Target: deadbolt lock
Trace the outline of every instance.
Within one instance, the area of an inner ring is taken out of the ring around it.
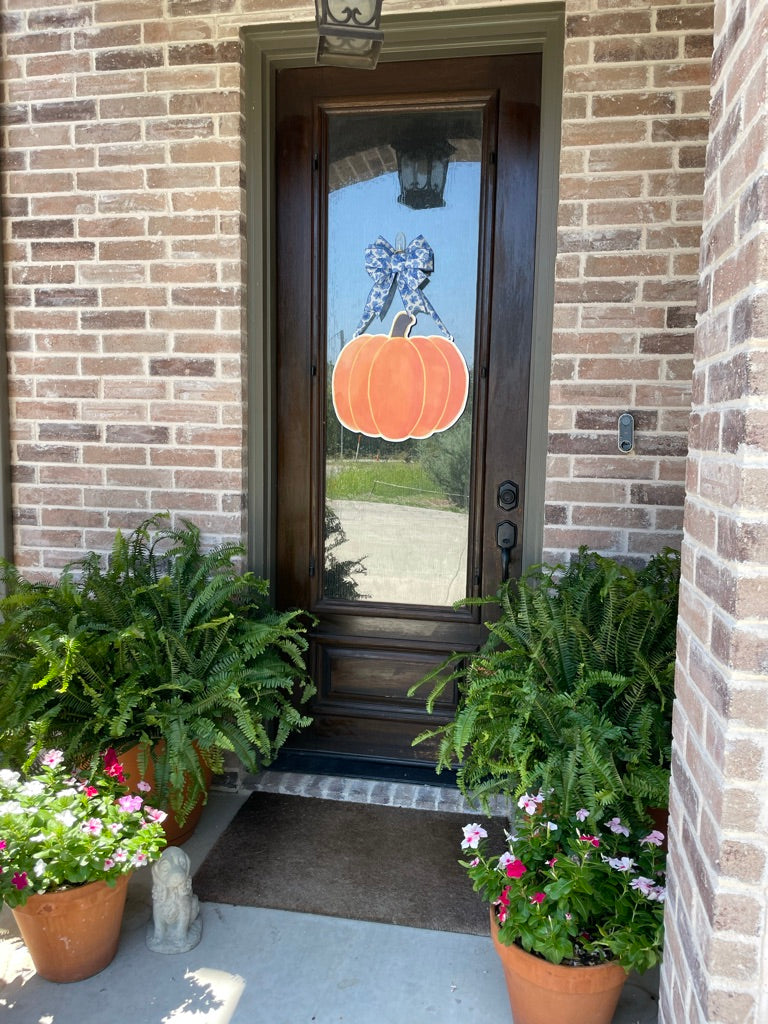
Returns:
[[[497,502],[499,507],[505,511],[510,511],[516,509],[519,503],[519,489],[518,484],[510,480],[506,480],[499,485],[497,493]]]

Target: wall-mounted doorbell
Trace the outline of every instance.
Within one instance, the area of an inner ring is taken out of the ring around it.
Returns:
[[[634,417],[629,413],[622,413],[618,419],[618,447],[621,452],[628,453],[634,448]]]

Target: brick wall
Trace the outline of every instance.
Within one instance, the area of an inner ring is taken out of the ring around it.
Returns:
[[[666,544],[679,548],[682,516],[703,183],[704,149],[707,135],[711,41],[711,5],[705,4],[617,5],[587,0],[567,5],[557,278],[553,350],[545,546],[551,558],[563,557],[579,544],[639,561]],[[635,415],[636,443],[632,454],[618,452],[617,419],[623,411]]]
[[[311,4],[280,0],[104,0],[64,4],[53,0],[6,0],[3,22],[4,135],[2,183],[17,561],[27,570],[53,570],[85,548],[105,547],[117,527],[128,527],[152,511],[168,508],[194,518],[213,539],[243,536],[243,216],[239,26],[264,21],[311,18]],[[573,0],[568,7],[556,326],[554,345],[546,548],[554,558],[582,543],[633,558],[679,541],[707,101],[710,8],[701,4],[620,5],[613,0]],[[637,417],[637,453],[620,457],[616,444],[615,419],[627,409]],[[411,1],[387,0],[388,13],[415,9]]]
[[[679,640],[671,821],[671,876],[661,1020],[666,1024],[762,1024],[768,1017],[768,825],[765,776],[768,759],[768,331],[768,4],[717,2],[711,136],[708,151],[699,321],[696,337]]]

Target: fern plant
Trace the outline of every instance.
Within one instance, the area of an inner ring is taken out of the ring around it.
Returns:
[[[69,565],[54,583],[29,582],[8,562],[0,563],[0,578],[8,592],[0,602],[0,746],[7,761],[32,760],[43,746],[57,745],[69,760],[89,761],[111,746],[121,751],[139,743],[151,748],[159,792],[182,823],[206,785],[200,758],[216,773],[223,769],[223,751],[233,751],[249,772],[269,763],[292,731],[309,723],[300,707],[314,692],[304,669],[305,618],[299,611],[277,613],[268,603],[268,582],[236,567],[243,548],[232,543],[203,552],[199,529],[187,521],[173,529],[161,514],[145,521],[128,538],[117,532],[106,568],[95,552]]]
[[[495,602],[499,617],[488,623],[489,637],[479,653],[454,655],[412,689],[432,683],[426,706],[430,712],[447,686],[458,682],[459,699],[455,715],[448,723],[423,733],[415,740],[439,739],[438,771],[458,765],[457,781],[463,792],[486,807],[493,794],[515,797],[526,791],[553,792],[565,815],[584,807],[599,818],[608,810],[639,828],[647,822],[648,807],[667,807],[668,794],[679,568],[679,554],[668,549],[652,558],[645,568],[637,571],[582,548],[569,566],[536,566],[518,582],[503,586]]]

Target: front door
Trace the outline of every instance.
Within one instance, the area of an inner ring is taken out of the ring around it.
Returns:
[[[414,765],[434,763],[432,744],[411,745],[416,734],[451,714],[456,696],[449,693],[428,717],[422,696],[408,697],[408,689],[453,651],[473,650],[482,642],[484,609],[454,602],[495,593],[502,579],[520,574],[522,514],[526,498],[526,459],[536,226],[541,56],[533,54],[382,64],[374,72],[327,68],[286,69],[278,73],[276,97],[277,251],[277,566],[274,596],[281,607],[303,606],[318,618],[311,635],[310,670],[319,690],[312,709],[314,724],[290,741],[294,751]]]

